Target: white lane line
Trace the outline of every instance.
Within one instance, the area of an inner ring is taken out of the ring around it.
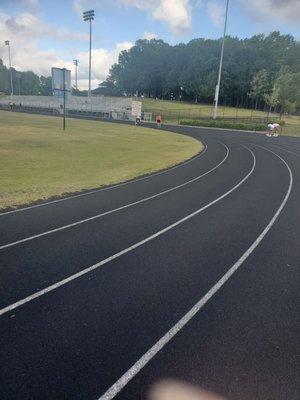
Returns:
[[[50,230],[34,235],[9,243],[0,246],[0,250],[1,250],[17,245],[60,231],[94,220],[116,212],[133,206],[150,200],[158,197],[178,189],[190,184],[196,181],[212,172],[222,165],[227,159],[229,154],[229,149],[223,142],[218,142],[225,147],[226,151],[225,157],[214,167],[208,171],[184,183],[150,196],[142,199],[99,214],[93,216],[88,218],[77,221],[73,223],[69,224]]]
[[[300,154],[298,153],[296,153],[292,151],[278,145],[270,143],[272,144],[270,145],[272,145],[282,150],[292,154],[298,157],[300,157]]]
[[[206,153],[207,147],[206,143],[202,140],[202,142],[204,145],[204,150],[199,154],[184,162],[167,169],[163,171],[157,172],[149,175],[124,182],[107,187],[101,188],[94,190],[65,197],[59,199],[53,200],[39,204],[34,205],[21,208],[1,213],[0,217],[6,215],[20,212],[36,208],[45,206],[51,204],[57,203],[76,198],[90,195],[104,191],[111,190],[123,186],[127,185],[154,177],[184,166],[203,156]]]
[[[202,212],[214,204],[215,204],[230,194],[245,182],[253,172],[255,168],[256,164],[256,159],[254,153],[248,148],[247,148],[251,154],[253,159],[253,164],[250,170],[245,177],[241,180],[233,187],[225,193],[209,203],[192,213],[170,225],[163,229],[140,241],[127,248],[122,250],[107,258],[64,279],[41,290],[36,292],[29,296],[1,309],[0,310],[0,316],[21,306],[25,304],[70,282],[92,271],[129,252],[162,235],[168,231],[174,228],[193,217]]]
[[[122,390],[133,377],[138,374],[145,365],[182,329],[220,289],[238,269],[256,248],[260,243],[271,228],[277,219],[288,200],[293,186],[293,176],[290,168],[286,161],[277,154],[265,148],[266,150],[271,152],[274,154],[284,163],[288,170],[290,179],[288,189],[281,204],[267,226],[252,244],[240,258],[223,276],[182,318],[160,339],[125,373],[97,400],[111,400]]]

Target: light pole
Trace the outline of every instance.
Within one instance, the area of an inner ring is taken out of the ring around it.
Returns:
[[[11,94],[11,102],[13,99],[13,82],[12,69],[11,60],[10,45],[10,41],[8,40],[6,40],[4,44],[8,46],[9,65],[10,71],[10,78]]]
[[[88,96],[90,99],[91,95],[91,55],[92,37],[92,20],[94,20],[94,15],[95,17],[94,10],[88,10],[90,11],[83,12],[83,17],[84,21],[89,21],[90,25],[90,31],[89,50],[89,83]]]
[[[76,90],[78,89],[77,78],[77,76],[79,60],[75,59],[74,58],[73,62],[75,66],[75,86]]]
[[[218,79],[215,91],[215,102],[213,118],[215,119],[217,118],[218,106],[219,96],[221,77],[223,60],[224,48],[225,39],[226,35],[227,22],[228,8],[229,4],[229,0],[226,0],[226,6],[225,17],[224,28],[222,44],[220,60],[218,76]]]

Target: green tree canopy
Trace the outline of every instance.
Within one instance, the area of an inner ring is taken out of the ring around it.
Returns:
[[[172,46],[161,40],[138,40],[131,49],[121,52],[117,63],[112,66],[106,81],[100,84],[98,88],[93,91],[95,95],[99,94],[120,96],[121,95],[141,95],[168,99],[172,98],[209,103],[213,102],[218,70],[222,39],[215,40],[199,38],[192,40],[186,44],[182,43]],[[280,112],[299,112],[300,44],[290,35],[283,35],[275,31],[266,36],[261,34],[244,39],[226,36],[221,86],[220,91],[220,103],[235,106],[252,107],[254,104],[261,109],[267,105],[277,108]],[[39,76],[31,71],[21,72],[12,69],[15,93],[35,95],[52,95],[51,77]],[[0,92],[10,94],[10,72],[0,59]],[[76,95],[86,95],[86,91],[73,90]]]
[[[169,98],[173,97],[180,99],[211,103],[213,101],[218,69],[221,45],[221,39],[214,40],[201,38],[192,40],[188,43],[171,46],[161,40],[138,40],[130,50],[124,51],[120,54],[118,63],[113,65],[108,78],[120,92],[129,95],[144,95],[150,97]],[[266,36],[262,34],[245,39],[226,37],[222,77],[220,92],[221,101],[229,105],[251,106],[254,102],[262,108],[270,98],[273,87],[280,71],[283,67],[288,66],[291,73],[297,73],[300,69],[300,50],[299,43],[290,35],[282,35],[278,32],[273,32]]]

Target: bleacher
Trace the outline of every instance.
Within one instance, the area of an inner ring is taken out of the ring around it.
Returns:
[[[91,101],[87,97],[75,96],[69,96],[66,102],[66,108],[70,110],[72,109],[76,110],[97,111],[130,111],[132,106],[132,98],[119,98],[99,96],[95,97],[91,97]],[[57,99],[52,96],[37,96],[13,95],[12,102],[17,105],[21,105],[31,107],[59,109],[62,103],[62,99]],[[11,101],[10,95],[6,97],[0,99],[0,103],[9,105]]]
[[[123,120],[132,120],[132,98],[105,97],[103,96],[93,96],[90,98],[79,96],[69,96],[66,101],[66,110],[68,115],[78,116],[82,117],[105,118]],[[11,102],[11,97],[0,98],[0,108],[5,109],[10,109],[22,111],[56,115],[63,114],[62,99],[58,99],[53,96],[46,96],[14,95]],[[150,121],[152,116],[150,113],[143,113],[142,119]]]

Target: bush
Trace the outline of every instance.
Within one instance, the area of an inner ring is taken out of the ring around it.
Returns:
[[[219,119],[215,120],[206,120],[202,119],[204,120],[182,120],[180,121],[180,125],[198,126],[203,127],[211,127],[231,129],[244,130],[261,131],[265,131],[267,128],[267,124],[258,123],[250,122],[243,122],[227,121]]]
[[[283,120],[278,120],[280,121],[276,121],[282,128],[285,124],[285,121]]]

